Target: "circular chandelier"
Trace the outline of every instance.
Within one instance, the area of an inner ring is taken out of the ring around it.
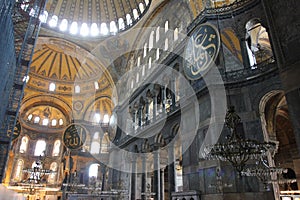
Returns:
[[[265,188],[268,188],[268,184],[276,182],[280,183],[279,175],[287,172],[287,169],[278,167],[270,167],[267,163],[267,161],[262,158],[261,159],[261,160],[256,163],[255,167],[250,167],[246,169],[244,169],[241,173],[242,176],[255,176],[264,184]]]
[[[275,150],[276,144],[271,142],[260,142],[256,140],[246,139],[240,137],[237,132],[237,125],[241,122],[241,118],[237,115],[235,111],[234,106],[230,106],[225,117],[225,124],[230,130],[231,135],[226,138],[226,142],[222,143],[217,143],[213,145],[206,146],[204,150],[204,157],[207,159],[226,161],[230,162],[239,174],[242,172],[248,160],[259,160],[261,157],[266,155],[269,150]]]
[[[33,168],[23,169],[23,172],[25,172],[29,174],[29,177],[23,182],[30,184],[41,184],[46,182],[45,176],[55,172],[49,169],[43,169],[44,159],[45,161],[45,156],[39,156],[39,158],[37,159],[32,167]],[[43,153],[44,155],[44,152]]]

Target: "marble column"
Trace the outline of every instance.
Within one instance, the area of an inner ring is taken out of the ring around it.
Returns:
[[[133,121],[132,126],[132,131],[133,133],[136,129],[136,119],[137,117],[136,116],[137,114],[135,109],[133,108],[132,112],[131,110],[132,119],[132,123]]]
[[[168,164],[169,162],[168,169],[168,188],[169,198],[171,198],[172,191],[173,192],[175,192],[175,161],[174,149],[174,145],[168,145]]]
[[[176,93],[175,85],[176,81],[175,76],[171,81],[171,102],[172,100],[171,104],[172,102],[171,109],[172,110],[174,110],[176,106],[176,97],[175,93]]]
[[[147,177],[147,167],[146,162],[147,156],[145,155],[143,155],[141,156],[142,160],[142,171],[141,186],[141,193],[146,193]],[[144,195],[142,195],[142,200],[146,200],[146,196]]]
[[[101,166],[102,179],[101,190],[102,191],[106,190],[105,189],[105,183],[106,179],[105,181],[106,177],[106,167],[103,163]]]
[[[146,118],[145,119],[145,124],[148,125],[149,123],[149,100],[147,99],[145,103],[145,110],[146,110],[145,114]]]
[[[153,191],[155,194],[155,198],[153,199],[157,200],[161,200],[161,187],[160,182],[161,184],[160,177],[160,158],[159,151],[155,151],[153,152],[154,170],[155,168],[154,175],[154,191]]]
[[[142,125],[142,112],[143,106],[141,105],[139,105],[138,110],[138,126],[141,127]]]
[[[131,177],[131,193],[130,198],[131,196],[131,200],[136,200],[136,185],[137,173],[136,175],[137,170],[136,159],[135,157],[133,158],[132,159]]]
[[[164,200],[164,169],[161,169],[160,172],[161,177],[160,177],[161,191],[160,192],[161,200]]]
[[[155,94],[153,97],[153,121],[157,120],[156,119],[157,111],[157,97]]]

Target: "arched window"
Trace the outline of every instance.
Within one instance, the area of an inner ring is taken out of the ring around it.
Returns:
[[[57,120],[56,119],[52,119],[51,124],[51,126],[56,126],[57,124]]]
[[[80,30],[80,35],[85,36],[87,36],[89,33],[89,29],[87,23],[82,23]]]
[[[15,170],[14,177],[15,181],[21,181],[22,179],[22,173],[24,162],[23,160],[18,160],[17,163]]]
[[[89,168],[89,177],[91,178],[92,177],[97,178],[98,176],[98,167],[101,165],[97,164],[93,163],[95,164],[91,164]]]
[[[28,141],[29,141],[27,136],[23,136],[25,137],[22,137],[20,148],[19,152],[21,153],[25,153],[27,150],[28,145]]]
[[[124,30],[125,29],[125,25],[124,20],[123,18],[119,18],[118,20],[119,30]]]
[[[68,23],[67,19],[63,19],[61,22],[60,27],[59,27],[61,31],[66,31],[68,27]]]
[[[145,12],[144,11],[144,7],[143,3],[139,3],[139,8],[141,13]]]
[[[105,133],[102,139],[101,146],[101,153],[108,153],[109,144],[109,140],[108,135],[109,134]]]
[[[148,68],[151,69],[152,65],[152,59],[153,58],[149,57],[148,64]]]
[[[150,34],[149,39],[149,51],[153,48],[153,44],[154,40],[153,42],[154,38],[154,32],[153,30]]]
[[[178,28],[175,28],[174,33],[174,41],[178,40]]]
[[[93,137],[91,144],[91,148],[90,153],[93,154],[99,154],[100,150],[100,143],[99,132],[96,132]]]
[[[53,184],[57,181],[55,180],[56,178],[56,174],[58,173],[50,173],[50,175],[48,177],[48,181],[49,183]],[[58,164],[56,162],[52,162],[50,166],[50,170],[54,172],[57,172],[58,170]]]
[[[39,17],[39,18],[42,23],[46,23],[48,17],[48,13],[45,9],[43,12]]]
[[[136,21],[139,17],[139,15],[137,9],[133,9],[133,16]]]
[[[76,94],[80,93],[80,87],[81,86],[77,85],[75,87],[75,93],[78,93]]]
[[[99,88],[99,83],[96,81],[95,80],[94,85],[95,89],[98,90]]]
[[[28,75],[24,76],[22,81],[28,83],[28,82],[30,78],[30,77],[31,76]]]
[[[78,23],[76,22],[72,22],[71,27],[70,25],[70,30],[69,30],[71,34],[77,34],[78,30]]]
[[[35,153],[34,151],[34,156],[39,156],[43,154],[43,153],[46,149],[46,142],[43,140],[39,140],[36,142]]]
[[[59,124],[61,127],[64,123],[63,119],[59,119]]]
[[[133,89],[134,84],[134,80],[132,78],[131,83],[131,89]]]
[[[39,115],[38,117],[37,115],[34,119],[34,123],[39,123],[40,119]]]
[[[169,22],[167,20],[165,23],[165,31],[166,33],[169,29]]]
[[[145,65],[143,65],[142,70],[142,76],[146,75],[145,74]]]
[[[97,24],[96,23],[92,23],[91,28],[91,35],[93,36],[97,36],[99,34],[99,30]]]
[[[60,151],[61,141],[60,140],[56,140],[54,143],[53,151],[52,152],[52,156],[59,156]]]
[[[251,19],[246,25],[246,44],[248,55],[249,60],[251,67],[256,67],[256,64],[260,63],[269,59],[273,57],[273,54],[268,34],[265,28],[261,24],[259,19]]]
[[[94,116],[94,122],[96,123],[100,123],[101,119],[101,117],[100,113],[95,113]]]
[[[147,53],[147,43],[145,43],[144,46],[144,51],[143,49],[144,53],[143,51],[143,57],[146,57]]]
[[[42,125],[45,126],[47,126],[49,123],[49,119],[48,118],[44,118],[42,121]]]
[[[24,11],[28,11],[27,10],[29,6],[29,2],[28,4],[29,0],[24,0],[25,1],[22,1],[21,7]]]
[[[49,21],[48,23],[50,27],[56,27],[57,26],[58,18],[56,15],[53,15]]]
[[[31,120],[33,116],[31,113],[30,115],[28,115],[27,119],[29,120],[27,121],[31,121]]]
[[[117,29],[116,22],[115,21],[111,21],[110,24],[110,32],[114,34],[115,32],[116,34],[118,30]]]
[[[137,67],[141,66],[140,65],[140,55],[137,60]]]
[[[126,22],[128,26],[132,25],[132,20],[130,14],[126,14]]]
[[[156,42],[158,42],[160,38],[160,27],[158,26],[156,30]]]
[[[55,83],[50,83],[49,86],[49,91],[55,91],[56,86]]]
[[[169,41],[168,43],[168,38],[165,38],[165,45],[164,49],[165,51],[168,50],[169,46],[168,45]]]
[[[104,114],[103,119],[103,123],[108,124],[109,122],[109,118],[110,118],[108,114]]]
[[[160,56],[160,50],[161,49],[157,48],[156,53],[156,60],[158,60]]]
[[[107,25],[106,23],[101,23],[100,28],[100,33],[104,35],[107,35],[108,34],[108,30]]]
[[[137,71],[136,78],[136,83],[139,83],[139,73]]]
[[[148,7],[149,1],[150,0],[145,0],[146,7],[147,5]]]

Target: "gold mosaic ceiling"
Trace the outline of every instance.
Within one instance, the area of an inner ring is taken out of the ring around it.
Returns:
[[[30,68],[29,81],[27,85],[29,88],[41,91],[49,91],[49,87],[51,83],[56,83],[56,93],[65,94],[72,94],[76,86],[79,86],[81,94],[92,91],[102,91],[112,87],[113,82],[109,74],[103,65],[95,57],[85,50],[74,44],[61,39],[55,38],[39,37],[32,59],[32,62]]]
[[[83,60],[79,60],[79,58],[74,55],[69,54],[64,52],[64,49],[56,45],[50,44],[42,44],[41,48],[36,50],[34,54],[31,66],[31,71],[39,76],[47,77],[49,79],[57,81],[60,80],[67,81],[84,80],[93,79],[94,77],[101,68],[98,68],[97,64],[93,60],[89,58],[83,58]]]

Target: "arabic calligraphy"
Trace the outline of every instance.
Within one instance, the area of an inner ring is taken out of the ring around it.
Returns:
[[[18,138],[21,132],[21,125],[19,121],[17,119],[16,124],[13,131],[12,140],[14,140]]]
[[[71,124],[65,131],[63,137],[63,141],[66,147],[70,149],[77,149],[81,147],[84,143],[86,139],[86,130],[83,126],[76,124]]]
[[[202,24],[196,29],[189,40],[186,48],[185,53],[186,58],[184,68],[185,73],[189,79],[193,80],[198,79],[208,70],[211,65],[215,60],[218,54],[220,46],[220,39],[219,34],[217,30],[213,25],[207,24]]]

